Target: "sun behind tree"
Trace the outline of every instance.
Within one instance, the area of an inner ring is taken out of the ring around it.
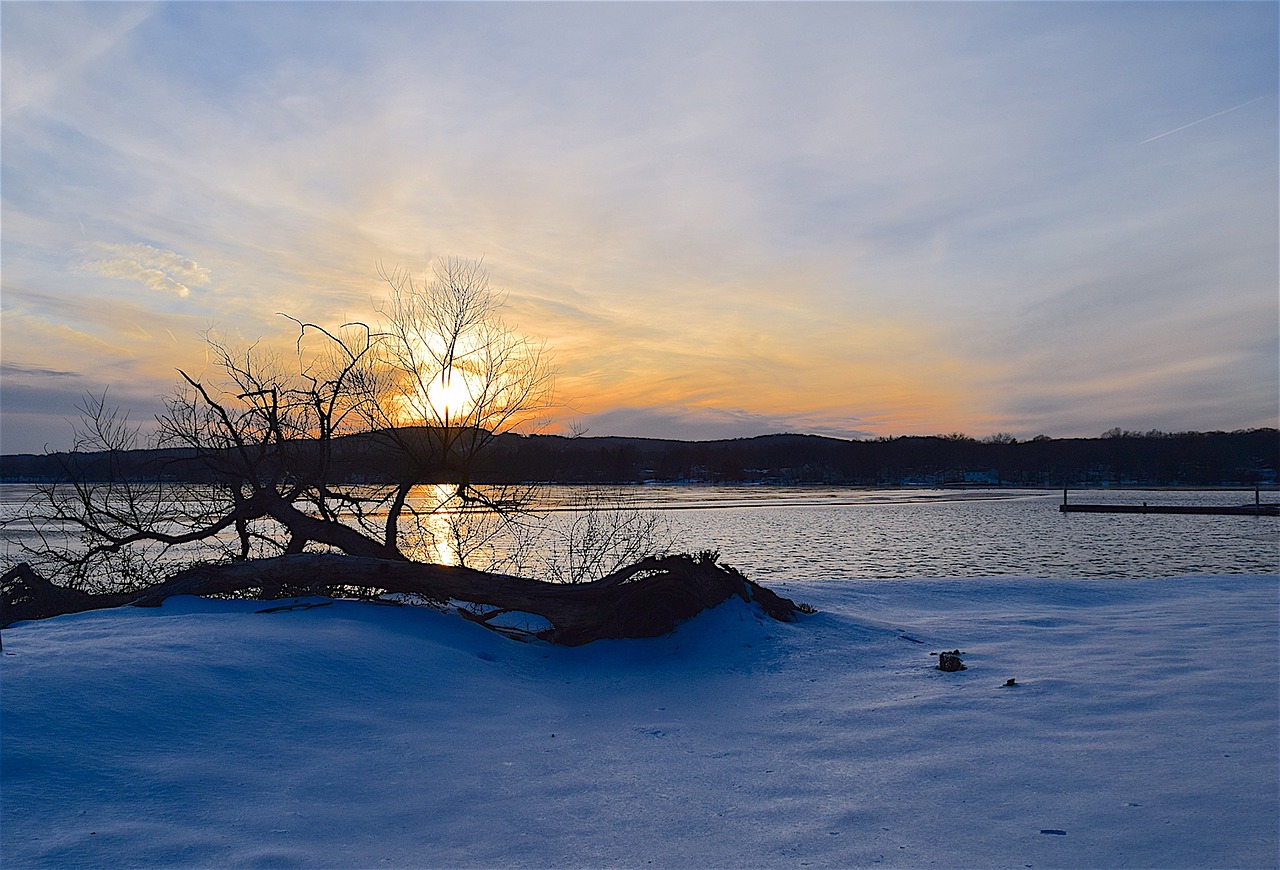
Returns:
[[[439,373],[426,388],[426,402],[435,417],[442,420],[447,427],[452,421],[466,418],[476,401],[468,376],[452,366]]]
[[[461,567],[494,534],[495,525],[521,510],[520,492],[473,484],[476,462],[495,438],[535,418],[551,399],[552,373],[542,346],[507,327],[498,316],[502,301],[477,261],[447,260],[436,265],[433,280],[419,284],[403,272],[383,273],[392,291],[380,327],[352,321],[332,328],[291,318],[299,331],[292,354],[255,344],[240,348],[206,334],[214,377],[198,379],[185,372],[159,418],[154,447],[179,448],[165,454],[183,463],[194,484],[138,479],[119,458],[138,446],[139,430],[101,398],[85,402],[85,423],[62,480],[43,487],[24,510],[31,558],[0,575],[0,624],[100,607],[157,604],[172,595],[245,595],[263,599],[316,595],[384,600],[389,594],[446,607],[497,630],[575,645],[606,637],[651,637],[732,596],[755,601],[777,619],[793,619],[795,606],[716,562],[714,555],[651,557],[609,572],[585,569],[593,583],[555,583]],[[541,628],[516,629],[501,620],[506,613],[532,614]],[[356,484],[346,476],[351,468],[379,468],[377,479]],[[576,553],[583,538],[600,539],[598,524],[568,539]],[[403,426],[403,414],[418,404],[418,425]],[[607,545],[595,549],[606,556],[635,551]],[[98,469],[75,463],[97,450]],[[568,581],[580,580],[576,556],[569,564]]]

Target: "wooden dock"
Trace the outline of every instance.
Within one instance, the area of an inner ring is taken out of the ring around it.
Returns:
[[[1280,504],[1270,503],[1234,506],[1190,505],[1154,505],[1065,503],[1060,506],[1060,512],[1105,513],[1173,514],[1231,515],[1242,516],[1280,516]]]
[[[1255,500],[1253,504],[1235,505],[1150,505],[1144,501],[1141,505],[1121,504],[1069,503],[1067,491],[1064,487],[1060,512],[1166,514],[1185,514],[1249,516],[1280,516],[1280,503],[1263,503],[1260,499],[1260,490],[1254,490]]]

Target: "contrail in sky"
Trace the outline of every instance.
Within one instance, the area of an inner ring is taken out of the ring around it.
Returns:
[[[1137,144],[1146,144],[1172,134],[1212,119],[1235,111],[1251,104],[1263,98],[1261,95],[1248,101],[1227,109],[1210,115],[1152,137]]]

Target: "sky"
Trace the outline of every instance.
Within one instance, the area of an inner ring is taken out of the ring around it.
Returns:
[[[545,431],[697,439],[795,432],[854,437],[941,433],[1096,436],[1110,429],[1212,430],[1276,426],[1280,417],[1280,250],[1276,3],[86,3],[4,2],[0,7],[0,364],[0,452],[69,448],[79,398],[99,390],[145,424],[184,370],[203,372],[205,330],[268,344],[289,339],[291,316],[330,324],[371,316],[387,291],[378,264],[425,273],[437,257],[483,258],[495,286],[507,292],[507,321],[553,349],[559,398]]]

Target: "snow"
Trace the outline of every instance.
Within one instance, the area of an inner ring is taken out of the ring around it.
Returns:
[[[776,623],[736,600],[699,616],[666,637],[565,648],[516,641],[429,609],[352,603],[261,613],[262,603],[173,598],[161,608],[100,611],[16,625],[4,631],[0,707],[3,867],[930,867],[1276,867],[1280,806],[1280,699],[1277,682],[1279,579],[1273,575],[1123,580],[973,579],[765,583],[820,610],[794,624]],[[943,674],[930,653],[959,648],[967,670]]]

